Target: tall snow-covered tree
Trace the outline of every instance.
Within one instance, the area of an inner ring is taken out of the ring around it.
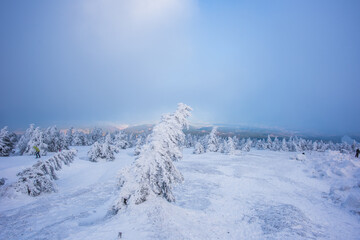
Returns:
[[[207,143],[207,147],[206,151],[209,152],[217,152],[219,147],[219,140],[216,134],[217,132],[217,127],[213,127],[213,128],[208,137]]]
[[[174,201],[175,199],[172,193],[172,189],[174,184],[182,182],[183,178],[182,174],[178,171],[173,162],[182,158],[181,146],[183,145],[185,136],[182,129],[188,126],[187,119],[190,115],[191,108],[183,103],[179,103],[175,114],[167,114],[163,116],[161,122],[154,127],[152,133],[149,135],[147,143],[142,147],[140,155],[132,166],[123,173],[121,180],[121,191],[117,202],[112,208],[116,212],[124,206],[130,204],[139,204],[145,201],[149,198],[158,196],[164,198],[168,201]]]
[[[20,138],[16,145],[15,150],[16,148],[15,152],[21,155],[25,152],[29,141],[30,141],[31,138],[35,129],[34,126],[34,124],[30,124],[29,128],[25,131],[25,132]]]
[[[9,156],[14,146],[12,141],[11,140],[11,136],[7,129],[7,126],[6,126],[0,130],[0,156]]]
[[[48,146],[47,145],[45,142],[45,138],[44,134],[38,126],[33,132],[31,137],[27,145],[26,149],[24,153],[30,155],[35,155],[36,150],[32,147],[37,146],[40,150],[40,154],[44,157],[47,153]]]

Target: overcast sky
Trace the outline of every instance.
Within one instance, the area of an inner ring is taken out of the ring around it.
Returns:
[[[25,129],[30,122],[43,127],[55,124],[66,127],[72,125],[78,126],[101,123],[134,124],[159,121],[161,113],[174,112],[177,102],[184,102],[194,108],[192,121],[198,123],[224,123],[279,127],[294,130],[321,132],[329,134],[360,134],[360,1],[304,0],[295,1],[187,0],[104,0],[24,1],[4,0],[0,2],[0,77],[1,83],[0,126],[8,125],[12,129]]]

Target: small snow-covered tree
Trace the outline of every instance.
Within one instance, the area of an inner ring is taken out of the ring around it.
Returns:
[[[13,148],[13,143],[11,140],[11,136],[7,129],[7,126],[5,126],[5,127],[1,129],[0,134],[0,156],[9,156]]]
[[[34,126],[34,124],[30,124],[29,128],[25,131],[25,132],[20,138],[16,145],[15,150],[15,152],[21,155],[26,151],[26,149],[35,129]]]
[[[217,152],[219,147],[219,141],[217,136],[216,135],[217,131],[217,127],[213,127],[213,128],[208,137],[207,143],[207,147],[206,151],[209,152]]]
[[[73,136],[71,145],[74,146],[82,146],[86,145],[86,137],[84,133],[80,131],[75,131],[72,136]]]
[[[176,112],[172,114],[163,115],[161,122],[154,127],[152,133],[149,135],[147,143],[142,147],[140,155],[132,166],[124,172],[120,180],[121,188],[120,194],[117,203],[112,207],[115,213],[124,206],[130,204],[139,204],[145,201],[150,197],[162,197],[171,202],[175,200],[172,191],[173,185],[183,181],[183,177],[172,162],[182,158],[181,147],[183,145],[185,136],[182,129],[188,126],[187,118],[190,114],[191,108],[183,103],[179,103]],[[129,176],[129,172],[134,173]]]
[[[281,149],[282,151],[287,152],[289,151],[289,149],[285,138],[282,139]]]
[[[89,158],[89,160],[93,162],[97,162],[102,156],[102,145],[100,143],[96,142],[91,146],[91,147],[87,154]]]
[[[266,148],[272,150],[272,141],[270,135],[268,135],[266,143]]]
[[[114,134],[114,136],[113,143],[116,148],[117,151],[121,149],[125,149],[129,147],[130,147],[130,143],[126,140],[126,136],[123,131],[119,131]]]
[[[247,152],[249,152],[251,150],[252,140],[249,138],[248,138],[243,146],[241,150]]]
[[[36,150],[35,152],[34,146],[38,147],[42,156],[45,156],[47,153],[48,146],[47,145],[45,142],[45,138],[44,134],[38,126],[33,132],[31,137],[27,145],[26,149],[24,153],[30,155],[35,155]]]
[[[300,152],[301,150],[297,142],[298,139],[295,137],[296,138],[291,137],[289,141],[289,147],[290,151],[295,152]]]
[[[134,151],[134,155],[137,156],[139,155],[141,151],[141,147],[143,146],[145,140],[144,139],[142,136],[139,136],[137,139]]]
[[[257,148],[255,149],[262,150],[266,149],[266,143],[263,143],[265,142],[261,139],[259,139],[256,143],[255,147]]]
[[[58,130],[56,126],[52,126],[47,128],[44,133],[45,139],[45,143],[47,144],[49,153],[50,152],[56,152],[62,149],[67,149],[68,147],[68,145],[65,138],[62,133]]]
[[[88,156],[91,162],[96,162],[100,159],[105,159],[108,161],[113,161],[115,158],[114,154],[115,150],[115,148],[111,143],[111,138],[110,134],[107,134],[105,138],[105,139],[104,143],[95,142],[91,147],[88,153]]]
[[[99,142],[100,142],[102,138],[103,140],[103,133],[102,129],[95,127],[88,135],[88,144],[90,144],[90,145],[98,141]]]
[[[201,143],[200,142],[196,142],[195,147],[193,153],[196,154],[201,154],[205,153],[205,149]]]
[[[73,127],[71,127],[66,131],[66,135],[65,139],[67,146],[71,146],[73,141]]]
[[[281,148],[280,142],[278,138],[276,137],[275,136],[273,143],[272,141],[272,145],[271,150],[275,151],[279,151]]]
[[[230,154],[228,155],[233,155],[235,153],[236,147],[235,149],[235,144],[232,138],[230,137],[228,137],[228,139],[225,146],[226,146],[225,153]]]

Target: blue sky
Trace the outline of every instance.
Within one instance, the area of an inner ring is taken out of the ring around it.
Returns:
[[[329,134],[360,134],[360,1],[303,0],[264,1],[164,0],[94,1],[8,1],[0,1],[0,73],[1,85],[0,126],[8,125],[11,129],[24,129],[31,122],[44,127],[54,124],[67,127],[104,123],[133,124],[158,121],[162,113],[174,111],[178,102],[184,102],[194,108],[192,121],[198,123],[226,123],[259,126],[280,127],[294,130],[319,132]]]

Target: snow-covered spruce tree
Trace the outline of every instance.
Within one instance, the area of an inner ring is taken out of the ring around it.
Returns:
[[[30,124],[29,128],[25,131],[25,132],[20,138],[16,145],[15,149],[15,153],[22,155],[26,150],[28,143],[30,140],[32,136],[35,129],[34,126],[34,124]]]
[[[208,137],[207,146],[206,152],[217,152],[219,147],[219,141],[217,136],[216,135],[217,131],[217,127],[213,127],[213,128]]]
[[[175,114],[168,114],[163,116],[161,122],[154,127],[152,132],[149,136],[146,144],[142,148],[139,156],[131,167],[123,172],[120,182],[121,188],[118,200],[111,210],[116,213],[123,207],[129,204],[139,204],[147,200],[152,197],[162,197],[170,202],[175,200],[172,191],[173,185],[183,181],[183,176],[176,168],[173,162],[179,160],[182,156],[181,147],[184,141],[185,136],[182,129],[188,126],[187,119],[190,115],[191,108],[183,103],[179,103]]]
[[[114,135],[113,144],[115,147],[117,152],[118,151],[121,149],[125,149],[129,147],[130,147],[130,143],[127,141],[127,137],[124,133],[123,131],[117,131]]]
[[[225,139],[221,138],[217,139],[219,140],[218,144],[218,148],[217,152],[222,153],[226,153],[227,145],[227,141]]]
[[[281,151],[288,152],[289,150],[285,137],[282,139],[281,150]]]
[[[266,142],[266,148],[270,150],[272,150],[272,141],[270,135],[268,135]]]
[[[101,150],[102,152],[102,145],[100,143],[96,142],[91,146],[91,147],[87,154],[89,158],[89,160],[93,162],[97,162],[98,160],[99,159],[100,159],[102,155]]]
[[[111,135],[108,133],[105,138],[105,140],[103,144],[102,145],[102,154],[103,154],[102,158],[107,160],[108,161],[113,161],[115,158],[114,154],[115,150],[115,147],[111,144],[112,138],[111,140]]]
[[[236,150],[234,141],[233,140],[231,137],[228,137],[228,141],[227,139],[226,144],[225,153],[226,153],[230,155],[231,155],[235,154],[235,150]]]
[[[90,145],[96,142],[100,142],[103,137],[103,132],[101,128],[99,128],[95,127],[88,135],[87,137],[88,137],[87,145]]]
[[[60,150],[64,149],[68,149],[68,145],[66,141],[65,136],[55,127],[57,126],[53,126],[47,128],[44,133],[45,139],[45,143],[47,144],[49,153],[50,152],[57,152]]]
[[[265,144],[263,139],[259,139],[256,143],[255,147],[256,147],[257,150],[262,150],[266,149],[266,142]]]
[[[40,154],[44,157],[47,153],[48,146],[47,145],[45,142],[45,138],[44,134],[38,126],[33,132],[31,137],[27,145],[26,149],[24,153],[30,155],[35,155],[36,150],[32,147],[37,146],[40,150]]]
[[[71,127],[66,131],[66,135],[65,139],[67,146],[71,146],[72,145],[73,137],[73,127]]]
[[[99,161],[101,159],[105,159],[108,161],[113,161],[115,158],[114,154],[115,150],[115,148],[111,143],[111,138],[110,134],[107,134],[105,138],[105,139],[104,143],[95,142],[91,147],[89,151],[88,152],[88,156],[90,160],[90,161],[95,162]]]
[[[251,150],[252,140],[249,138],[248,138],[243,146],[241,150],[247,152],[249,152]]]
[[[201,154],[205,153],[205,149],[203,145],[202,146],[201,142],[196,142],[194,149],[193,154]]]
[[[141,151],[141,147],[144,145],[145,139],[145,138],[141,136],[140,135],[137,139],[134,151],[134,155],[137,156],[139,155]]]
[[[279,151],[281,149],[281,145],[279,139],[276,137],[275,137],[273,142],[272,143],[272,150],[275,151]]]
[[[13,143],[11,140],[11,136],[7,129],[7,126],[6,126],[0,130],[0,156],[9,156],[13,148]]]
[[[72,141],[71,145],[74,146],[82,146],[86,145],[86,137],[84,133],[80,131],[75,131],[72,136]]]

